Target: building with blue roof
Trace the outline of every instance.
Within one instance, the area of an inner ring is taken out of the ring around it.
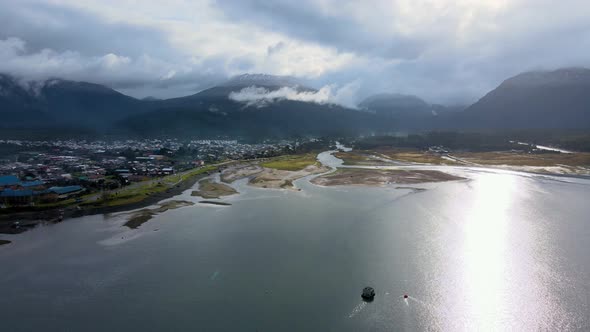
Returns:
[[[6,189],[0,192],[0,201],[5,204],[20,205],[25,204],[29,204],[33,201],[33,197],[35,194],[34,190],[28,190],[30,189],[20,190]]]
[[[45,185],[45,182],[40,180],[35,180],[33,181],[25,181],[20,183],[21,186],[25,188],[39,187]]]
[[[47,198],[53,194],[53,195],[57,195],[57,198],[66,198],[72,195],[74,195],[80,193],[85,190],[84,189],[84,188],[78,185],[72,185],[74,186],[56,187],[52,187],[48,189],[45,191],[46,197]]]
[[[34,192],[31,190],[19,190],[7,189],[0,192],[0,197],[18,197],[33,196]]]
[[[6,176],[0,176],[0,187],[6,187],[11,186],[20,185],[21,181],[16,176],[12,175],[8,175]]]
[[[69,194],[83,190],[83,187],[82,187],[78,185],[73,185],[75,186],[56,187],[52,187],[48,189],[49,192],[53,192],[57,194]]]

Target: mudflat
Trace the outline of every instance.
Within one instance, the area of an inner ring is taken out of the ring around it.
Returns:
[[[223,196],[227,196],[232,195],[238,193],[234,188],[225,184],[217,182],[214,182],[210,179],[204,179],[199,182],[199,190],[191,192],[191,196],[198,196],[202,197],[206,199],[217,199]]]
[[[351,185],[374,186],[380,186],[390,184],[413,184],[431,182],[438,182],[459,180],[463,180],[463,178],[439,171],[433,170],[387,170],[371,169],[343,168],[331,173],[314,178],[311,182],[317,185],[326,186]]]
[[[192,202],[181,200],[175,200],[162,203],[159,207],[151,209],[148,208],[137,211],[131,214],[131,216],[127,222],[123,225],[133,229],[137,228],[154,217],[156,215],[165,212],[169,210],[176,209],[182,207],[194,205],[194,203]]]

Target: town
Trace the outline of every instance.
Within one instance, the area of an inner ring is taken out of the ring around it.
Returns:
[[[20,140],[0,140],[0,147],[3,157],[0,161],[0,209],[45,204],[111,190],[116,190],[134,183],[146,181],[224,161],[263,158],[292,153],[310,140],[266,142],[252,144],[241,143],[236,140],[200,140],[180,141],[176,139],[147,139],[141,140],[96,141],[74,140],[34,141]]]

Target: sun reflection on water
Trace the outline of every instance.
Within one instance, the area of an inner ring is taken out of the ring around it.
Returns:
[[[445,199],[439,209],[433,211],[433,217],[424,234],[424,260],[433,266],[432,274],[424,274],[428,290],[421,299],[432,308],[422,315],[428,321],[435,318],[424,327],[442,326],[444,331],[503,331],[574,330],[584,318],[578,314],[584,309],[567,306],[566,294],[576,294],[574,285],[570,282],[567,266],[560,253],[552,227],[556,225],[543,206],[547,201],[548,195],[535,190],[536,180],[505,174],[477,174],[470,183],[467,190],[458,186]],[[435,251],[428,251],[431,245],[436,247]]]
[[[467,219],[463,225],[463,266],[464,294],[470,319],[470,323],[479,330],[497,330],[502,328],[498,325],[501,321],[500,317],[505,310],[503,300],[507,295],[509,287],[506,283],[505,273],[506,263],[509,253],[507,249],[507,238],[509,218],[509,210],[517,184],[513,176],[489,176],[480,179],[473,186],[474,197],[471,205],[468,209]]]

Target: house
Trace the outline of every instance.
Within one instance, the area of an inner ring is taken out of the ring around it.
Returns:
[[[202,166],[204,166],[205,162],[202,160],[194,160],[193,162],[192,160],[192,165],[197,167]]]

